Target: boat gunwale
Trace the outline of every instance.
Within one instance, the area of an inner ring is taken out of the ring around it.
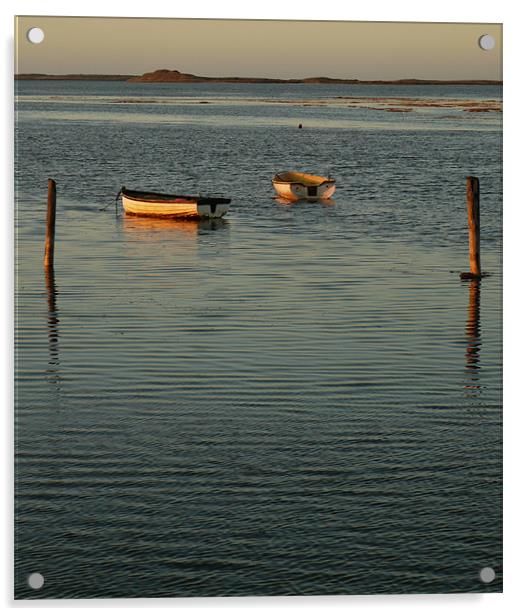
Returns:
[[[299,172],[280,172],[275,175],[272,180],[272,184],[296,185],[300,185],[306,187],[310,186],[314,186],[319,187],[327,183],[336,183],[335,178],[331,177],[321,176],[317,176],[310,174]],[[310,181],[306,183],[301,181],[297,178],[298,179],[284,179],[280,177],[290,173],[306,176],[310,178],[317,178],[322,181],[314,182]]]
[[[334,180],[327,180],[322,182],[318,184],[305,184],[301,182],[293,181],[294,182],[286,181],[288,182],[282,181],[271,180],[273,184],[279,184],[291,186],[296,185],[302,186],[306,188],[309,187],[319,187],[325,184],[332,182],[334,182]]]
[[[189,203],[194,203],[197,205],[206,205],[227,204],[231,203],[231,199],[222,197],[206,197],[195,195],[179,195],[148,191],[144,191],[132,190],[122,186],[121,195],[132,201],[155,204],[154,203],[176,204]]]

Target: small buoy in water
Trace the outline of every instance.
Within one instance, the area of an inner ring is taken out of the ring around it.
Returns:
[[[302,129],[302,125],[303,124],[299,123],[298,128],[301,129]]]

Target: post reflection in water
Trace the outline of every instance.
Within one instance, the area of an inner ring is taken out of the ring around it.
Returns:
[[[49,359],[46,374],[49,382],[56,385],[58,389],[60,382],[59,367],[60,363],[59,358],[59,331],[58,327],[59,321],[57,303],[56,299],[57,295],[57,290],[53,267],[45,267],[45,280],[47,295],[47,315],[48,337]]]
[[[480,280],[471,280],[469,284],[469,295],[468,316],[465,329],[465,333],[467,341],[465,371],[465,383],[464,387],[472,394],[478,393],[481,387],[479,383],[481,337],[480,314]]]

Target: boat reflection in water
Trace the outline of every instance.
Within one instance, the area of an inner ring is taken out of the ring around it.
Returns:
[[[127,236],[134,236],[138,239],[143,239],[146,237],[157,240],[190,239],[194,239],[200,234],[210,231],[226,228],[228,224],[227,220],[220,218],[205,218],[199,219],[193,218],[167,219],[159,218],[146,218],[123,216],[123,229]]]
[[[295,205],[310,203],[310,200],[304,199],[288,199],[284,197],[280,196],[274,196],[273,198],[275,202],[279,204],[288,206]],[[316,201],[317,205],[324,206],[334,206],[337,202],[333,199],[320,199]]]
[[[223,238],[229,227],[229,223],[222,218],[212,219],[163,219],[132,217],[124,216],[122,220],[122,231],[124,235],[123,250],[127,257],[134,263],[135,273],[141,271],[149,275],[156,275],[165,268],[170,268],[174,266],[201,267],[200,256],[201,251],[209,252],[206,239],[210,234],[219,233],[222,238],[218,242],[222,251],[224,247]],[[206,269],[211,265],[207,261]]]
[[[481,388],[479,382],[481,339],[480,310],[480,280],[471,280],[469,283],[469,298],[468,313],[465,330],[467,345],[466,352],[465,375],[465,388],[474,394]]]

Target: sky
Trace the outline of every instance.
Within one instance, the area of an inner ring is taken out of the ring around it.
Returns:
[[[229,76],[295,78],[318,76],[355,79],[502,79],[502,28],[500,24],[285,21],[134,18],[63,17],[24,17],[16,19],[15,73],[51,73],[140,74],[162,68],[207,76]],[[40,27],[46,35],[41,44],[30,43],[25,35],[31,27]],[[492,51],[483,51],[477,43],[482,34],[491,34],[497,41]]]

